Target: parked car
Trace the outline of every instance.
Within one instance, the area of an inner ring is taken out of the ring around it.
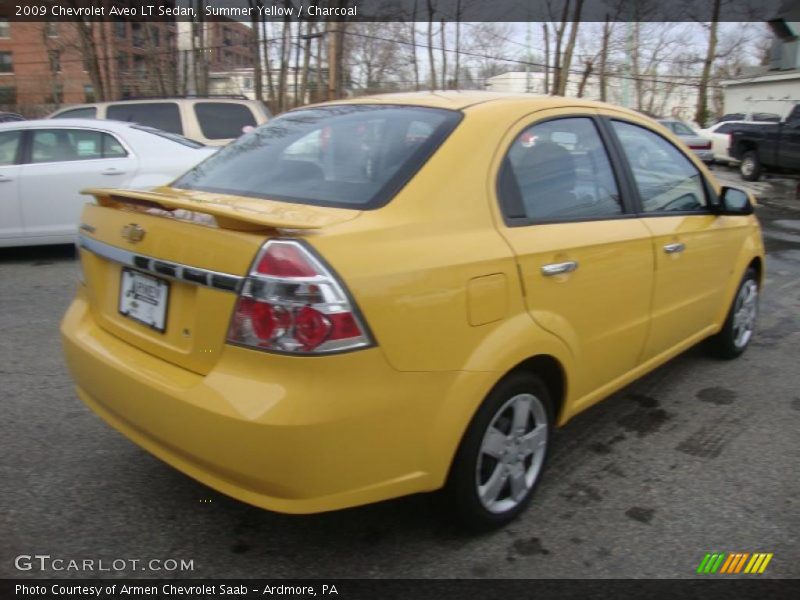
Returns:
[[[657,121],[678,136],[704,163],[709,164],[714,163],[714,158],[711,141],[701,135],[682,121],[671,119],[660,119]]]
[[[264,103],[242,98],[213,98],[193,98],[132,100],[74,105],[54,112],[47,118],[82,118],[105,119],[133,122],[181,135],[210,146],[220,146],[225,145],[242,134],[245,129],[262,124],[271,116]]]
[[[714,161],[718,163],[729,164],[738,162],[729,155],[728,151],[730,146],[731,132],[738,126],[742,124],[748,124],[755,125],[768,124],[771,122],[765,121],[721,121],[706,129],[700,130],[700,135],[711,141]]]
[[[768,122],[780,122],[781,118],[780,115],[774,113],[756,112],[745,112],[741,113],[729,113],[724,115],[717,120],[717,123],[729,121]]]
[[[800,104],[794,106],[787,118],[779,123],[766,125],[740,124],[731,132],[729,153],[732,158],[740,161],[740,174],[745,181],[757,181],[765,170],[783,173],[800,173]]]
[[[25,120],[25,117],[16,113],[10,112],[0,112],[0,123],[19,121]]]
[[[170,185],[150,192],[90,189],[97,201],[84,209],[79,242],[83,280],[61,326],[65,356],[80,398],[107,422],[159,458],[221,492],[266,509],[291,513],[328,511],[413,493],[440,490],[449,511],[470,527],[489,528],[507,523],[525,508],[542,473],[554,430],[593,404],[703,340],[716,355],[731,359],[745,351],[752,337],[764,259],[760,229],[747,193],[720,186],[702,162],[661,126],[631,110],[573,98],[442,92],[363,98],[289,111],[235,142]],[[167,215],[182,208],[215,220],[216,227]],[[641,149],[651,157],[647,165],[634,160]]]
[[[79,193],[84,187],[108,185],[142,188],[167,183],[217,151],[178,135],[135,124],[82,119],[60,120],[34,120],[0,124],[0,246],[17,246],[72,243],[75,239],[81,209],[88,199]]]

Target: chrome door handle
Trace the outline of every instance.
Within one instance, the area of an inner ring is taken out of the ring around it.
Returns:
[[[13,181],[13,179],[5,176],[0,176],[0,183],[5,182],[9,182]]]
[[[124,171],[117,169],[113,168],[109,168],[102,171],[103,176],[104,175],[119,175],[124,174]]]
[[[673,254],[683,252],[685,249],[685,243],[672,243],[663,246],[664,252],[668,254]]]
[[[565,262],[548,264],[541,267],[541,271],[544,276],[552,276],[560,274],[569,273],[575,271],[578,267],[578,261],[567,261]]]

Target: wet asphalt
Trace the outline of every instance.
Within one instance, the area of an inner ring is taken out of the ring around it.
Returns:
[[[297,517],[269,513],[218,494],[155,459],[105,425],[76,399],[62,360],[57,325],[75,289],[76,265],[71,247],[0,251],[0,577],[93,577],[111,575],[209,577],[629,578],[691,578],[706,552],[770,552],[775,554],[763,577],[800,577],[800,259],[800,203],[791,184],[757,184],[753,189],[767,202],[758,208],[768,252],[767,273],[757,334],[750,349],[737,361],[716,361],[695,348],[582,414],[558,432],[547,471],[530,509],[508,528],[483,536],[465,536],[444,523],[422,495],[329,514]],[[15,556],[35,554],[65,559],[193,560],[193,571],[175,572],[124,569],[113,573],[15,569]],[[741,185],[735,173],[716,170],[722,180]]]

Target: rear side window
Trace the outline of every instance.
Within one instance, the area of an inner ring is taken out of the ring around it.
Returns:
[[[115,104],[108,106],[106,114],[106,119],[132,122],[183,135],[183,129],[178,105],[173,102],[159,103]]]
[[[731,124],[727,124],[727,123],[718,127],[715,131],[715,133],[724,134],[726,134],[732,131],[736,126],[737,125]]]
[[[502,166],[498,184],[498,189],[505,216],[512,218],[525,218],[533,222],[539,222],[612,217],[623,213],[623,206],[609,158],[593,121],[588,118],[565,118],[545,122],[532,126],[521,133],[512,145]]]
[[[172,133],[146,126],[135,125],[131,128],[153,135],[170,140],[171,141],[195,149],[205,147],[205,145],[201,143],[178,134]]]
[[[203,136],[208,139],[225,139],[236,138],[243,134],[243,128],[256,126],[256,121],[250,109],[244,105],[233,103],[209,102],[199,102],[194,105],[195,113]]]
[[[83,108],[73,109],[65,111],[53,116],[52,118],[63,119],[70,118],[87,118],[91,119],[96,118],[97,110],[95,107],[85,107]]]
[[[0,166],[5,166],[15,164],[17,158],[21,137],[21,131],[5,131],[0,133]]]
[[[97,131],[74,129],[55,129],[51,130],[32,130],[31,163],[39,163],[62,162],[124,157],[128,154],[118,141],[111,135]]]
[[[701,173],[696,167],[683,153],[661,136],[645,128],[625,122],[612,121],[614,129],[620,141],[632,170],[644,211],[657,213],[672,212],[687,212],[704,211],[706,207],[705,187]]]
[[[176,187],[326,206],[365,209],[374,208],[388,202],[425,162],[461,120],[461,113],[444,109],[383,105],[342,105],[293,111],[274,119],[229,145],[175,182]]]

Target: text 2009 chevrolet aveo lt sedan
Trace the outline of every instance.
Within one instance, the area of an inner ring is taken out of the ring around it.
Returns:
[[[750,200],[742,190],[720,188],[702,164],[669,131],[633,112],[602,104],[564,98],[444,93],[385,96],[323,105],[289,112],[231,144],[172,184],[147,193],[95,188],[96,204],[86,206],[80,227],[82,282],[62,324],[65,355],[82,400],[120,432],[171,465],[226,494],[264,508],[291,513],[324,511],[439,489],[463,523],[482,528],[506,524],[525,507],[542,472],[554,427],[701,340],[723,358],[743,353],[752,335],[763,268],[763,245]]]

